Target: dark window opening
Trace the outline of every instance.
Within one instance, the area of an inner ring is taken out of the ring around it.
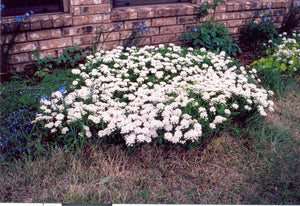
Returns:
[[[5,6],[5,7],[2,11],[2,16],[9,16],[22,15],[28,12],[32,11],[35,13],[47,13],[63,11],[63,0],[2,0],[2,4],[6,5]]]
[[[113,0],[113,6],[116,7],[132,6],[145,5],[165,4],[168,3],[184,3],[191,2],[191,0]]]

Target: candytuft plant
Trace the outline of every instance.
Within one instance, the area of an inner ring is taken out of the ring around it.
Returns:
[[[239,119],[241,121],[254,116],[267,116],[266,109],[273,110],[273,102],[267,98],[273,93],[248,82],[249,78],[244,67],[238,68],[232,65],[231,57],[226,57],[225,52],[218,54],[207,52],[204,48],[196,50],[190,48],[184,51],[181,47],[171,44],[168,48],[161,44],[159,47],[149,46],[139,49],[135,47],[128,48],[123,52],[124,47],[117,47],[116,49],[87,56],[87,62],[72,70],[75,80],[63,90],[53,92],[48,99],[41,99],[40,112],[33,123],[41,123],[55,139],[69,148],[80,148],[91,139],[113,140],[117,142],[122,142],[130,147],[153,142],[163,145],[181,144],[187,146],[192,145],[208,137],[211,133],[223,130],[230,121]]]

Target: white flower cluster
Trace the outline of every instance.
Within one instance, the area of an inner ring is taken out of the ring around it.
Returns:
[[[149,46],[139,49],[132,47],[123,52],[123,48],[119,47],[111,51],[103,51],[87,57],[88,61],[77,69],[73,69],[72,73],[78,77],[72,84],[71,88],[63,93],[57,92],[53,93],[51,100],[41,100],[41,108],[43,114],[37,115],[35,122],[45,121],[48,128],[53,132],[60,131],[63,135],[69,131],[72,124],[85,118],[86,125],[83,125],[81,134],[90,137],[94,135],[101,137],[108,136],[115,132],[121,133],[129,147],[137,143],[148,143],[159,137],[173,143],[181,143],[197,141],[202,136],[203,128],[214,130],[221,124],[228,120],[233,113],[245,112],[244,107],[247,106],[247,110],[257,110],[261,115],[266,116],[266,109],[273,110],[273,102],[267,99],[271,93],[248,82],[248,77],[245,69],[231,66],[231,59],[222,52],[218,54],[207,52],[204,48],[196,51],[190,48],[185,54],[180,47],[170,44],[168,48],[162,45],[158,47]],[[91,134],[91,128],[98,128],[97,134]]]
[[[295,65],[295,66],[300,64],[300,45],[298,44],[296,39],[292,38],[286,38],[286,33],[284,33],[280,36],[282,37],[282,42],[279,46],[278,44],[277,47],[276,51],[273,55],[273,57],[277,60],[292,66]],[[292,35],[294,37],[300,36],[300,31],[298,35],[297,36],[296,31],[294,31]],[[294,68],[295,71],[297,71],[297,68]]]

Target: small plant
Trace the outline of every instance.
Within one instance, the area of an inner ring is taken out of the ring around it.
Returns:
[[[289,38],[288,39],[286,31],[282,34],[279,35],[283,38],[279,38],[278,42],[282,42],[278,45],[271,41],[268,43],[273,45],[268,52],[269,56],[265,57],[253,62],[253,63],[250,65],[256,69],[261,79],[264,86],[274,91],[278,95],[287,87],[289,83],[293,82],[291,77],[292,77],[299,73],[300,63],[300,53],[299,38],[295,39]],[[298,36],[295,32],[292,36]]]
[[[130,36],[122,41],[122,45],[124,48],[124,50],[129,47],[136,46],[141,40],[144,34],[150,32],[150,30],[146,23],[142,22],[139,26],[135,25],[133,25]],[[99,24],[101,25],[97,28],[96,34],[96,38],[93,40],[92,51],[93,54],[101,50],[108,37],[109,37],[112,32],[119,31],[119,45],[121,45],[121,35],[122,35],[120,31],[121,26],[122,25],[118,24],[112,29],[107,33],[105,34],[103,27],[103,24]],[[100,11],[100,16],[101,14],[103,19],[103,13],[104,12]]]
[[[58,67],[61,69],[65,69],[74,68],[85,61],[85,58],[87,55],[86,51],[85,53],[81,48],[79,48],[77,44],[74,44],[73,48],[67,48],[63,50],[62,55],[58,58],[56,62]]]
[[[223,4],[227,3],[223,0],[214,0],[212,4],[211,4],[206,1],[203,4],[198,11],[198,17],[200,18],[206,16],[208,13],[208,9],[211,9],[215,10],[219,3],[223,3]]]
[[[143,22],[138,26],[140,27],[133,26],[130,36],[126,39],[124,39],[122,45],[124,49],[125,52],[126,48],[131,48],[129,47],[136,46],[140,41],[144,34],[150,32],[150,30],[147,24]]]
[[[279,13],[275,18],[273,17],[272,16],[272,11],[271,9],[266,13],[261,14],[261,12],[257,10],[253,13],[249,13],[250,16],[246,22],[246,23],[242,30],[241,40],[243,44],[250,46],[250,49],[261,52],[265,47],[264,45],[270,40],[274,40],[277,38],[278,34],[273,23],[278,22]]]
[[[184,40],[183,45],[188,47],[192,47],[199,48],[203,47],[209,50],[214,51],[221,52],[219,51],[224,51],[229,55],[235,56],[242,51],[240,49],[239,47],[232,37],[228,37],[228,29],[221,24],[220,24],[212,18],[210,22],[206,22],[201,26],[193,29],[195,30],[189,33],[183,33],[182,36]]]
[[[97,29],[96,32],[96,36],[94,40],[93,38],[92,47],[92,53],[95,54],[96,52],[101,50],[108,37],[109,37],[111,33],[120,29],[122,25],[118,24],[106,34],[105,35],[104,29],[102,21],[101,23]],[[101,10],[99,13],[102,17],[102,20],[104,14]]]
[[[37,61],[35,65],[35,69],[34,76],[40,79],[39,80],[39,81],[46,76],[50,74],[56,69],[66,69],[78,67],[79,64],[84,62],[87,55],[87,53],[85,52],[75,44],[72,48],[65,48],[63,51],[61,56],[56,60],[53,58],[48,56],[41,59],[38,50],[34,51],[33,54]]]

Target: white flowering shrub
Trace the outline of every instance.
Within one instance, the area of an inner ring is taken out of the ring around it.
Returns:
[[[258,75],[261,79],[264,86],[271,89],[277,93],[288,83],[285,81],[289,81],[289,78],[299,74],[300,62],[300,31],[297,35],[296,30],[292,35],[292,37],[288,37],[286,33],[280,34],[279,37],[278,42],[273,42],[269,39],[269,45],[268,56],[260,59],[252,63],[251,66],[257,70]]]
[[[191,48],[185,50],[171,43],[169,47],[161,45],[157,47],[149,46],[139,49],[134,47],[126,49],[126,52],[122,52],[123,48],[119,47],[111,51],[103,51],[87,57],[87,62],[79,67],[71,71],[77,78],[68,89],[55,92],[47,99],[42,99],[40,108],[42,113],[37,115],[35,122],[43,122],[45,128],[55,135],[67,137],[71,135],[86,139],[91,137],[98,138],[120,138],[130,147],[142,143],[149,143],[155,141],[161,144],[187,144],[196,142],[234,120],[243,120],[247,117],[255,115],[267,116],[266,109],[273,111],[273,102],[268,99],[273,93],[250,82],[244,67],[238,68],[232,64],[232,60],[223,53],[217,54],[208,52],[203,48],[195,51]]]

